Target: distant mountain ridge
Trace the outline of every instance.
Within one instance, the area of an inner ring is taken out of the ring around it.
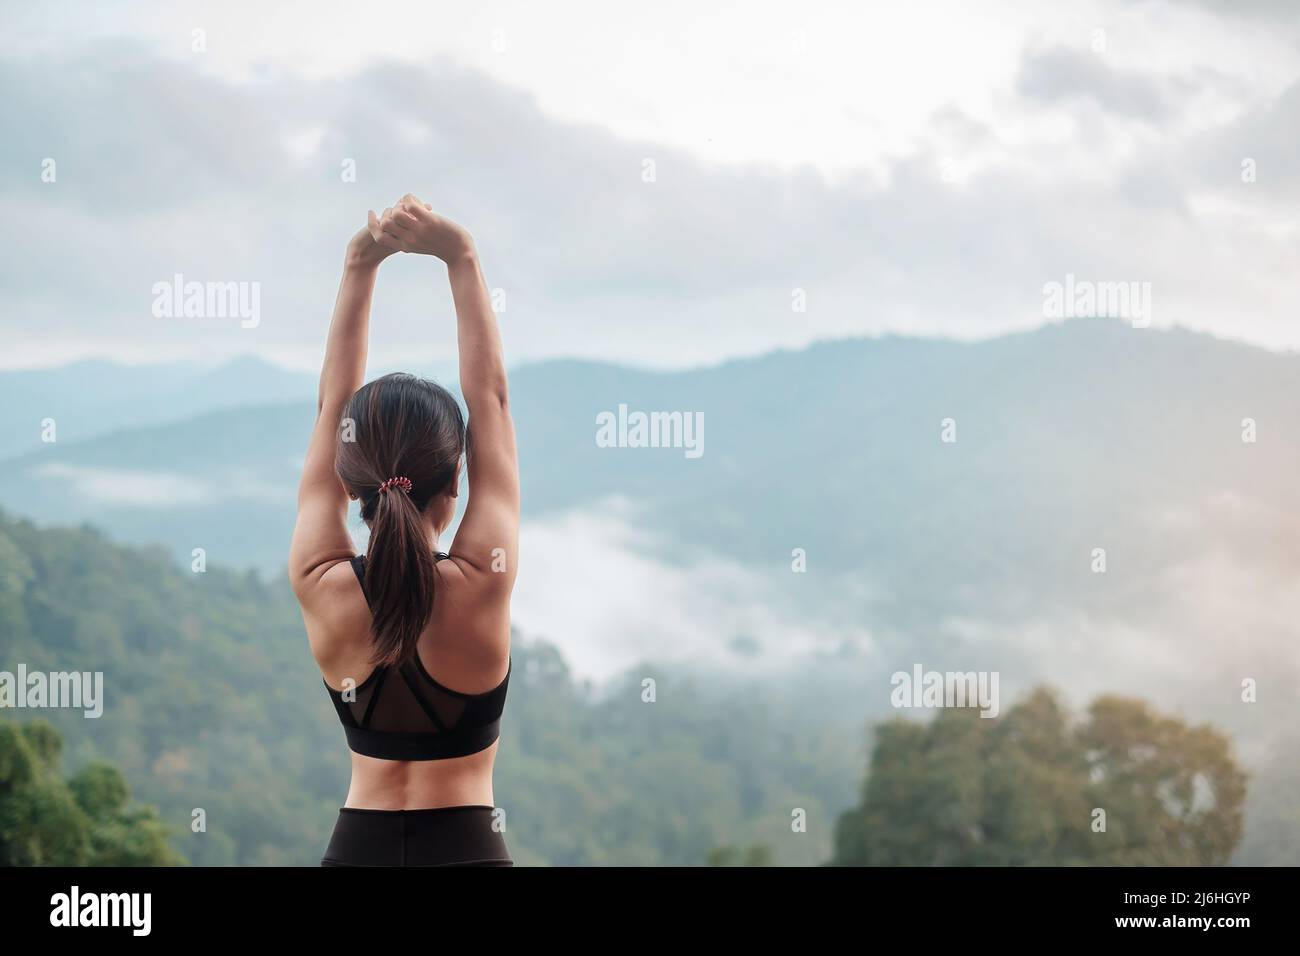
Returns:
[[[512,375],[512,405],[519,433],[526,514],[582,507],[610,495],[631,501],[681,549],[719,552],[743,564],[784,566],[793,547],[811,548],[810,559],[846,571],[862,569],[893,579],[902,607],[926,603],[926,591],[908,585],[929,576],[961,584],[986,602],[1015,591],[1023,562],[1065,573],[1104,538],[1114,547],[1145,551],[1156,540],[1147,524],[1172,507],[1196,510],[1219,494],[1237,495],[1289,514],[1300,457],[1300,359],[1180,331],[1139,330],[1113,321],[1078,320],[977,343],[897,338],[843,340],[687,372],[649,372],[584,361],[554,361],[523,367]],[[41,522],[93,521],[123,541],[166,543],[183,556],[199,541],[215,542],[227,563],[277,567],[290,529],[296,474],[312,419],[314,385],[247,363],[242,367],[259,384],[240,390],[226,370],[195,386],[164,368],[157,387],[133,380],[136,396],[179,390],[200,406],[211,389],[240,394],[240,402],[184,416],[185,401],[168,405],[169,419],[142,424],[112,418],[127,401],[114,393],[97,396],[93,438],[73,438],[91,427],[59,415],[59,441],[9,456],[0,470],[0,503]],[[694,461],[671,449],[597,448],[595,417],[622,404],[632,409],[704,412],[705,454]],[[1257,422],[1257,442],[1240,440],[1247,417]],[[941,442],[941,422],[954,420],[956,442]],[[14,406],[5,405],[5,429],[17,430]],[[11,374],[0,372],[0,396],[12,391]]]
[[[6,457],[38,449],[43,443],[43,420],[53,419],[58,442],[83,441],[116,431],[183,420],[214,409],[243,407],[302,399],[314,394],[315,376],[294,372],[248,355],[213,368],[187,363],[130,366],[99,360],[83,361],[52,369],[0,371],[0,446]]]

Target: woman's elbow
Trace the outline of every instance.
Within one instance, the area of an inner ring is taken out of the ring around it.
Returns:
[[[476,407],[484,411],[491,411],[503,413],[508,413],[509,408],[508,384],[503,375],[499,380],[477,383],[473,389],[466,392],[465,397],[472,414]]]

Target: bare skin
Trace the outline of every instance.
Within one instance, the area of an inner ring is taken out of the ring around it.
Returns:
[[[349,494],[334,472],[334,454],[343,408],[365,379],[370,304],[379,267],[386,257],[399,252],[437,257],[446,265],[457,316],[461,390],[468,408],[473,440],[466,461],[470,499],[446,560],[437,563],[433,614],[417,645],[422,664],[436,681],[460,693],[477,694],[494,688],[505,678],[509,663],[509,600],[516,574],[519,510],[518,467],[501,341],[473,242],[466,230],[433,212],[429,205],[408,194],[381,215],[370,212],[368,224],[349,243],[321,373],[317,421],[310,441],[299,490],[298,517],[290,550],[289,575],[302,609],[310,646],[326,683],[339,690],[350,677],[359,685],[372,671],[369,607],[348,561],[355,551],[346,524]],[[493,806],[492,775],[496,743],[471,756],[431,761],[389,761],[352,754],[352,779],[344,806],[377,809],[417,809],[474,804]],[[455,513],[458,481],[448,493],[432,500],[424,512],[430,548],[436,550]]]

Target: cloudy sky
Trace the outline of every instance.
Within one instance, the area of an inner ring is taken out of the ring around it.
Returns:
[[[954,2],[803,3],[224,3],[7,5],[0,37],[0,200],[8,236],[0,267],[0,366],[40,366],[93,355],[135,362],[188,358],[211,361],[247,352],[306,369],[318,361],[346,240],[374,208],[411,189],[472,229],[505,308],[500,315],[512,361],[571,354],[663,366],[704,363],[834,337],[890,331],[975,338],[1044,323],[1044,284],[1065,279],[1150,282],[1153,325],[1183,325],[1281,350],[1299,348],[1300,15],[1283,2]],[[431,260],[403,255],[385,264],[377,297],[373,350],[377,364],[442,364],[455,348],[445,279]],[[187,281],[257,283],[258,319],[155,317],[155,285],[179,274]]]

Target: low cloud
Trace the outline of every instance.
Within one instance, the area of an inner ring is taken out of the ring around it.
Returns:
[[[100,354],[129,359],[256,353],[306,366],[318,360],[346,241],[366,211],[411,189],[472,228],[484,253],[489,284],[504,291],[503,330],[512,361],[564,355],[664,365],[693,364],[852,334],[898,331],[975,338],[1042,323],[1041,285],[1067,274],[1152,282],[1158,304],[1153,325],[1183,324],[1276,347],[1300,347],[1290,273],[1276,266],[1292,255],[1296,223],[1268,203],[1300,175],[1300,156],[1285,135],[1298,87],[1272,100],[1194,72],[1136,72],[1076,47],[1031,46],[1023,53],[1018,82],[992,124],[953,106],[936,112],[927,135],[886,163],[883,173],[831,182],[811,171],[711,164],[678,150],[619,138],[599,127],[551,119],[529,95],[447,61],[374,64],[350,76],[315,78],[270,73],[237,83],[124,41],[105,40],[72,52],[0,59],[0,121],[9,137],[0,165],[0,209],[25,237],[0,266],[0,320],[10,365],[47,362],[57,355]],[[386,262],[376,298],[373,357],[378,364],[445,362],[455,347],[449,298],[439,268],[416,256]],[[260,282],[263,315],[256,329],[218,320],[157,319],[150,312],[152,286],[179,272],[200,282]],[[1183,120],[1210,86],[1231,106],[1189,127]],[[1260,181],[1243,186],[1239,166],[1244,155],[1258,160]],[[56,182],[41,182],[43,160],[56,162]],[[349,161],[356,164],[356,183],[340,175]]]
[[[645,529],[625,502],[609,500],[589,508],[526,521],[521,530],[521,566],[529,569],[518,580],[512,601],[512,616],[525,635],[544,638],[560,647],[578,675],[598,681],[618,675],[632,665],[651,662],[656,666],[686,666],[695,671],[719,670],[735,677],[777,677],[852,643],[859,667],[872,662],[875,642],[869,628],[859,621],[818,619],[806,605],[775,600],[773,584],[763,573],[715,554],[668,557],[664,541]]]
[[[167,472],[80,466],[52,461],[33,470],[37,480],[66,485],[68,494],[85,506],[105,505],[156,508],[163,510],[234,500],[292,503],[293,494],[271,484],[230,475],[204,479],[189,475]]]

